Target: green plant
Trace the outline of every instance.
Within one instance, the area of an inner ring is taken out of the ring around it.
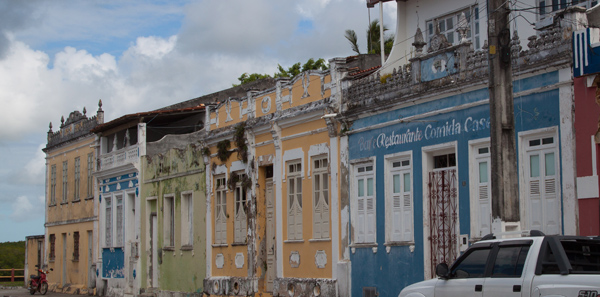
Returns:
[[[242,160],[243,164],[248,162],[248,148],[246,144],[245,131],[245,123],[243,122],[235,126],[233,138],[235,143],[237,147],[238,157],[238,159]]]
[[[227,161],[230,156],[233,152],[229,151],[231,144],[229,140],[223,140],[217,143],[217,149],[218,149],[217,153],[217,157],[223,162]]]
[[[210,157],[210,155],[211,153],[209,148],[207,147],[203,147],[201,150],[202,155],[207,156],[205,157]]]
[[[387,82],[387,78],[388,79],[393,75],[391,74],[387,73],[389,74],[385,74],[380,77],[380,81],[383,85],[384,84]]]

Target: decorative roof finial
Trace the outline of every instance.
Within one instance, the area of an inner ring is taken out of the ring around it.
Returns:
[[[85,106],[83,109],[83,114],[86,115],[86,111],[87,113]]]
[[[460,43],[464,43],[468,42],[467,36],[467,32],[470,30],[469,25],[464,12],[463,12],[459,15],[458,24],[458,28],[455,30],[459,33],[460,39]]]
[[[416,56],[420,56],[422,54],[423,48],[426,44],[426,43],[424,40],[423,34],[419,26],[417,29],[414,40],[415,41],[411,44],[415,47],[416,55]]]
[[[50,122],[49,125],[49,131],[51,134],[52,130],[52,122]]]
[[[99,108],[99,111],[102,111],[102,100],[100,99],[98,104]]]
[[[65,122],[64,116],[61,116],[61,129],[64,125],[64,121]]]

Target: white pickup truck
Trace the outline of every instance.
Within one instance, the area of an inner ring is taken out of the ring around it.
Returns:
[[[498,296],[507,297],[513,296],[526,297],[534,296],[597,297],[600,290],[600,238],[594,238],[574,236],[546,236],[538,231],[532,231],[528,237],[504,239],[497,239],[491,234],[468,248],[455,262],[450,268],[444,262],[436,267],[437,278],[416,283],[403,289],[399,296],[404,297],[473,296],[494,297]]]

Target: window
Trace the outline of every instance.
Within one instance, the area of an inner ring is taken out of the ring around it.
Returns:
[[[480,41],[479,16],[479,9],[477,5],[449,14],[441,16],[426,22],[428,42],[430,42],[432,38],[436,33],[435,25],[437,24],[440,29],[440,33],[445,35],[450,44],[456,44],[460,43],[461,36],[456,29],[460,27],[468,26],[467,39],[473,43],[473,46],[476,50],[481,48]],[[466,18],[467,24],[458,23],[461,13],[464,13]]]
[[[51,178],[50,185],[51,183],[50,190],[50,205],[56,205],[56,184],[57,170],[56,165],[52,165],[51,168]]]
[[[302,182],[303,180],[301,172],[302,172],[301,162],[299,160],[287,163],[287,179],[288,183],[287,187],[288,193],[288,225],[287,223],[288,230],[287,235],[289,240],[302,240]]]
[[[545,18],[549,13],[564,9],[570,6],[581,6],[587,8],[593,7],[598,4],[598,0],[539,0],[538,3],[539,11],[539,15],[541,19]]]
[[[313,169],[313,226],[313,238],[318,239],[322,239],[329,238],[330,219],[329,208],[329,174],[328,159],[324,157],[313,159],[314,166]]]
[[[356,220],[353,224],[355,235],[354,237],[355,243],[374,243],[376,239],[375,235],[376,229],[376,217],[374,169],[373,163],[368,163],[354,166],[354,189],[353,193],[356,198]]]
[[[78,156],[74,161],[74,166],[75,164],[74,171],[74,201],[76,201],[80,200],[80,170],[81,172],[80,165],[80,159]]]
[[[50,234],[49,240],[50,242],[50,249],[49,258],[52,262],[55,258],[55,245],[56,239],[55,234]]]
[[[93,197],[93,161],[94,163],[93,157],[93,153],[89,153],[87,157],[87,197]]]
[[[124,246],[124,204],[123,197],[121,196],[117,196],[116,199],[116,246],[120,247]]]
[[[226,183],[226,179],[224,175],[216,177],[215,188],[215,244],[227,244],[227,222]]]
[[[183,193],[181,197],[181,246],[193,246],[193,206],[192,193]]]
[[[495,261],[492,272],[492,277],[497,277],[502,278],[509,277],[513,277],[520,278],[523,270],[526,257],[529,250],[529,246],[500,246]]]
[[[175,245],[175,220],[174,216],[175,212],[175,208],[173,196],[164,196],[164,206],[163,213],[164,217],[163,221],[164,227],[164,246],[173,248]]]
[[[73,233],[73,261],[79,261],[79,231],[78,233],[77,231]]]
[[[62,181],[62,203],[67,203],[67,199],[68,191],[67,193],[68,181],[68,162],[66,161],[63,162]]]
[[[540,230],[548,235],[560,233],[560,217],[559,182],[557,166],[558,162],[558,153],[554,136],[536,136],[526,139],[526,154],[525,158],[526,166],[525,183],[527,188],[526,196],[529,202],[528,209],[536,211],[529,211],[530,215],[530,229]]]
[[[412,170],[410,157],[403,157],[401,158],[389,159],[387,163],[386,178],[386,188],[387,192],[386,201],[386,214],[390,217],[388,231],[388,241],[397,242],[409,242],[413,241],[413,211],[412,178],[411,174]]]
[[[112,232],[113,226],[112,205],[112,197],[106,197],[105,200],[105,244],[108,248],[112,246]]]
[[[247,194],[246,189],[243,185],[242,181],[247,179],[246,174],[239,174],[239,180],[236,184],[235,189],[235,208],[234,231],[234,242],[239,243],[246,243],[247,237]]]
[[[490,248],[488,246],[487,248],[473,249],[469,250],[468,254],[460,259],[454,266],[451,271],[451,277],[456,278],[477,278],[484,277],[485,269],[488,258],[490,252]]]

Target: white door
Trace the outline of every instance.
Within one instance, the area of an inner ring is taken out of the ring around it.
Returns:
[[[528,150],[526,154],[527,169],[526,174],[526,181],[529,212],[528,211],[530,229],[535,230],[540,230],[549,235],[556,234],[560,234],[560,203],[558,191],[559,184],[558,173],[558,156],[554,142],[554,137],[542,137],[528,140]]]
[[[490,149],[488,145],[486,145],[475,149],[474,153],[476,154],[475,159],[476,166],[475,167],[476,173],[475,177],[476,193],[472,193],[478,198],[476,203],[478,212],[476,216],[479,221],[474,222],[478,228],[478,232],[477,237],[482,237],[492,232],[491,225],[492,221],[491,206],[491,166]]]

